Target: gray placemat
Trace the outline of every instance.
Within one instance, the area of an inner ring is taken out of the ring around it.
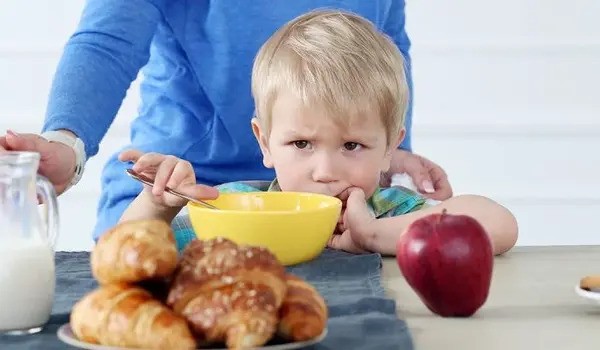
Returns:
[[[405,322],[396,317],[394,301],[385,297],[380,278],[381,258],[378,254],[360,255],[353,255],[338,251],[326,250],[319,258],[311,262],[291,267],[290,271],[304,278],[315,286],[324,297],[328,304],[330,315],[328,326],[329,333],[323,342],[309,348],[314,350],[337,349],[384,349],[413,350],[412,340]],[[69,313],[73,304],[87,292],[96,287],[96,283],[91,275],[89,267],[89,252],[58,252],[56,256],[57,272],[57,286],[54,306],[50,321],[42,332],[34,335],[14,337],[0,336],[0,350],[15,349],[74,349],[59,340],[56,335],[57,328],[69,321]]]

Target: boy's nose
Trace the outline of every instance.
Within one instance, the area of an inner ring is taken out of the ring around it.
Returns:
[[[326,183],[336,181],[337,179],[335,168],[335,161],[329,156],[320,156],[313,169],[313,181]]]

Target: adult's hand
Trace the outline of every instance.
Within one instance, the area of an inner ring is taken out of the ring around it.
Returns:
[[[55,142],[49,142],[42,137],[36,134],[18,134],[12,131],[7,131],[6,136],[0,136],[0,152],[7,151],[28,151],[40,153],[40,163],[38,173],[46,177],[54,185],[55,191],[59,194],[63,193],[66,189],[75,173],[76,162],[76,158],[74,150],[64,144]]]
[[[437,200],[444,200],[452,197],[453,192],[446,173],[440,166],[426,158],[404,150],[397,149],[392,156],[392,161],[389,171],[382,176],[381,186],[389,186],[391,183],[391,178],[393,174],[402,173],[408,174],[412,179],[419,192],[429,198]]]

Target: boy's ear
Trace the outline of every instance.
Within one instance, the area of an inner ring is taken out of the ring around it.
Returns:
[[[392,157],[394,152],[400,145],[404,139],[406,132],[405,128],[402,128],[398,134],[398,137],[394,139],[391,139],[388,145],[383,166],[381,170],[384,172],[386,172],[390,169]]]
[[[404,139],[406,134],[406,130],[405,128],[401,128],[398,135],[397,139],[395,140],[394,141],[392,150],[394,150],[398,148]]]
[[[253,117],[251,121],[252,128],[253,132],[261,150],[263,157],[263,163],[265,167],[269,168],[273,168],[273,164],[270,152],[268,145],[268,142],[266,134],[262,128],[261,124],[257,117]]]

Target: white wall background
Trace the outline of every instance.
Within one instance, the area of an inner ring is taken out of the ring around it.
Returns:
[[[416,151],[441,164],[448,172],[456,193],[472,192],[488,195],[506,205],[516,213],[521,226],[520,245],[600,244],[600,231],[595,227],[600,213],[600,87],[600,2],[596,0],[510,0],[499,2],[468,0],[441,2],[407,0],[408,28],[413,41],[413,57],[416,98],[414,121],[414,146]],[[9,127],[19,132],[38,132],[42,122],[48,90],[63,44],[76,25],[83,0],[28,1],[8,0],[0,4],[0,133]],[[61,229],[58,250],[78,250],[91,248],[91,235],[99,189],[99,173],[106,158],[127,141],[129,121],[135,116],[138,86],[134,84],[113,126],[104,140],[99,155],[89,161],[87,171],[81,184],[60,198]]]

